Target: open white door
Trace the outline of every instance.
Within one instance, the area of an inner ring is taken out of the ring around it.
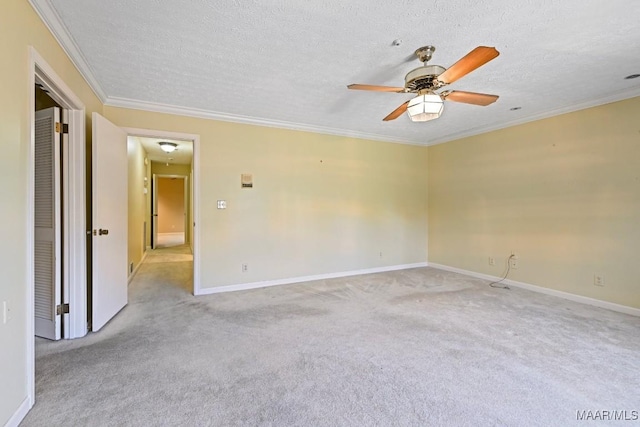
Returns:
[[[93,130],[92,137],[92,218],[93,222],[92,269],[92,331],[98,331],[127,304],[128,269],[127,264],[128,203],[127,170],[127,136],[125,132],[94,111],[92,115]]]
[[[61,323],[63,308],[61,304],[61,222],[60,187],[61,183],[60,162],[60,108],[53,107],[36,112],[35,122],[34,169],[34,266],[35,336],[56,340],[61,339]]]

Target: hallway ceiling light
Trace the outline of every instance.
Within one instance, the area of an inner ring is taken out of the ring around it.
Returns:
[[[170,153],[176,150],[177,149],[177,145],[176,143],[168,142],[159,142],[160,147],[164,152],[169,153]]]

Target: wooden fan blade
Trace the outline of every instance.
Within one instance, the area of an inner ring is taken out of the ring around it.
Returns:
[[[500,54],[494,47],[479,46],[474,49],[437,77],[440,82],[447,84],[451,84],[467,74],[471,72],[495,58]]]
[[[349,88],[347,89],[358,90],[376,91],[381,92],[393,92],[400,93],[405,92],[405,87],[397,87],[381,86],[362,84],[352,84],[347,86]]]
[[[394,120],[404,113],[407,109],[407,107],[409,103],[409,101],[407,101],[401,105],[383,119],[383,121],[389,121]]]
[[[456,102],[478,105],[481,106],[486,106],[491,104],[497,100],[499,96],[487,94],[471,92],[459,91],[451,91],[444,99]]]

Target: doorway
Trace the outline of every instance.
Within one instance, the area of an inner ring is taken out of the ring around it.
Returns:
[[[62,331],[69,318],[62,307],[68,307],[68,297],[64,291],[66,276],[64,265],[66,259],[63,255],[66,249],[62,238],[64,234],[63,225],[66,221],[66,213],[63,209],[63,188],[66,183],[65,179],[68,157],[68,135],[64,133],[67,122],[68,111],[64,109],[51,97],[36,78],[35,97],[34,145],[33,177],[34,183],[34,227],[33,231],[34,239],[33,265],[34,277],[34,308],[35,336],[55,341],[68,336],[68,331]]]
[[[26,168],[29,178],[28,186],[27,251],[26,255],[29,267],[27,271],[27,328],[25,332],[27,341],[27,368],[29,409],[34,405],[35,397],[36,280],[36,268],[42,267],[36,242],[36,233],[41,234],[42,230],[36,232],[36,210],[43,206],[36,202],[36,187],[42,188],[36,181],[36,170],[41,168],[36,164],[36,109],[43,107],[60,108],[60,116],[68,119],[66,127],[52,115],[55,127],[60,126],[57,133],[65,135],[59,150],[55,149],[54,163],[56,155],[60,163],[58,172],[52,172],[51,177],[58,180],[59,189],[51,192],[54,207],[49,212],[59,216],[57,228],[52,227],[58,239],[55,245],[58,255],[52,267],[61,270],[53,275],[60,282],[49,290],[59,294],[48,300],[42,308],[51,313],[51,318],[62,326],[58,337],[77,338],[87,334],[87,260],[86,181],[85,106],[35,49],[29,47],[29,124],[30,156]],[[42,96],[38,91],[46,92],[45,105],[41,103]]]
[[[154,263],[160,260],[158,250],[165,252],[172,248],[178,249],[182,256],[188,254],[193,256],[193,282],[189,290],[195,295],[199,288],[198,273],[199,268],[198,237],[195,231],[198,214],[198,200],[196,196],[198,183],[198,135],[140,129],[124,128],[128,135],[129,167],[129,232],[130,282],[146,258],[151,255]]]
[[[187,231],[189,222],[188,222],[190,207],[189,205],[188,190],[189,181],[188,176],[172,175],[162,175],[154,174],[152,184],[152,204],[153,208],[152,221],[152,249],[180,246],[189,243]]]

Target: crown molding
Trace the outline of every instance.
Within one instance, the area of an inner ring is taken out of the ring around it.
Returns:
[[[640,96],[640,87],[629,90],[624,90],[611,93],[604,97],[535,114],[499,124],[479,127],[464,131],[450,134],[445,137],[426,141],[420,141],[377,134],[354,131],[275,120],[224,113],[207,110],[176,106],[167,104],[153,103],[118,97],[108,97],[104,105],[125,108],[222,121],[317,133],[379,141],[421,146],[431,146],[486,133],[552,117],[591,108]]]
[[[60,17],[51,4],[50,0],[28,0],[32,7],[59,44],[90,87],[102,103],[105,103],[107,96],[95,77],[91,69],[72,36],[68,32]]]
[[[443,137],[430,140],[417,140],[363,132],[319,126],[224,113],[207,110],[157,103],[148,102],[118,97],[108,97],[95,77],[87,61],[74,40],[62,22],[60,17],[51,4],[51,0],[29,0],[30,4],[99,99],[104,105],[118,107],[230,122],[309,132],[362,139],[421,146],[431,146],[506,128],[602,105],[640,96],[640,87],[618,91],[597,99],[566,106],[502,123],[479,127],[459,132],[455,132]]]
[[[167,104],[147,102],[131,99],[116,97],[108,97],[104,104],[107,106],[149,111],[161,113],[230,122],[293,130],[362,139],[405,144],[412,145],[425,146],[425,143],[409,139],[395,137],[384,135],[318,126],[297,123],[224,113],[200,109],[176,106]]]
[[[451,134],[445,137],[430,141],[425,145],[430,146],[448,142],[485,133],[519,125],[552,117],[561,115],[628,99],[640,96],[640,86],[632,89],[627,89],[611,93],[604,97],[543,112],[496,125],[492,125],[484,127],[478,127],[473,129]]]

